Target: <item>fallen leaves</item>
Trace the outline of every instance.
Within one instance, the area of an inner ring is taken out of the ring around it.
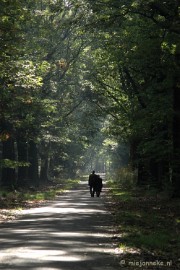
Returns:
[[[119,264],[122,266],[127,268],[124,269],[140,269],[138,263],[141,262],[143,269],[153,270],[160,269],[164,269],[164,265],[168,262],[172,262],[166,269],[171,270],[179,269],[178,252],[178,242],[179,226],[177,221],[179,213],[179,200],[166,200],[153,197],[146,197],[143,193],[139,194],[133,193],[128,199],[128,196],[114,196],[110,189],[109,190],[107,198],[108,198],[106,205],[114,221],[114,234],[112,237],[113,244],[115,248],[114,251],[118,259],[125,264]],[[163,263],[160,265],[155,265],[158,260]],[[153,262],[151,268],[149,262]],[[123,195],[123,191],[118,193]],[[132,262],[135,262],[134,266]]]

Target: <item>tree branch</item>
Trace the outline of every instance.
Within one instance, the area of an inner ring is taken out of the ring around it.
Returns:
[[[66,118],[67,117],[75,111],[80,105],[83,101],[84,100],[80,100],[79,103],[78,103],[66,114],[61,118]]]
[[[116,89],[111,86],[103,82],[96,77],[94,76],[96,80],[106,91],[106,92],[110,98],[112,98],[121,108],[124,112],[126,114],[128,113],[124,106],[122,104],[118,99],[119,98],[117,98],[107,89],[109,88],[114,90]],[[104,95],[102,92],[101,94],[104,96]]]
[[[123,70],[126,75],[127,78],[130,83],[133,90],[137,97],[140,104],[142,108],[146,108],[146,105],[140,93],[139,92],[138,88],[135,82],[131,76],[128,69],[125,67],[123,67]]]

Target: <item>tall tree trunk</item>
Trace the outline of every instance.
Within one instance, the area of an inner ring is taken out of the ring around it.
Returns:
[[[9,188],[14,188],[14,187],[16,184],[16,178],[15,169],[13,168],[3,168],[2,171],[2,178],[1,180],[2,186]],[[2,152],[2,159],[6,159],[13,160],[14,162],[15,158],[15,154],[14,141],[12,138],[10,138],[5,141],[3,141]]]
[[[150,159],[149,168],[149,183],[151,186],[158,187],[158,164],[159,166],[158,162],[152,159]]]
[[[174,110],[173,129],[173,156],[172,175],[173,195],[173,197],[180,197],[180,90],[178,86],[177,85],[174,89]]]
[[[160,161],[155,161],[151,160],[150,163],[150,185],[151,185],[158,188],[160,190],[162,190],[165,186],[169,180],[170,179],[169,170],[169,160],[163,160],[163,159]]]
[[[40,176],[40,180],[43,184],[44,183],[48,182],[48,170],[49,164],[48,157],[42,156],[41,157],[41,167]]]
[[[137,169],[138,163],[138,155],[137,150],[140,140],[141,139],[136,138],[132,138],[129,143],[130,145],[129,153],[130,157],[130,165],[132,169],[133,170]]]
[[[41,144],[40,151],[41,149],[40,154],[41,161],[40,174],[40,179],[41,183],[45,183],[48,182],[48,178],[49,164],[49,155],[50,145],[49,141],[48,143],[44,141],[42,141]]]
[[[2,142],[0,142],[0,160],[2,160],[2,149],[3,147]],[[2,172],[2,168],[0,166],[0,186],[1,186]]]
[[[29,184],[32,185],[38,186],[39,184],[38,166],[38,152],[36,143],[32,140],[29,141],[28,156],[28,160],[30,163],[29,169],[28,170],[28,174]]]
[[[28,162],[28,148],[27,141],[23,138],[18,138],[17,141],[18,159],[19,162]],[[25,183],[28,181],[28,167],[22,166],[21,168],[21,165],[18,169],[18,176],[17,185],[20,187],[26,186],[29,183]]]
[[[138,163],[137,170],[138,168],[138,174],[137,185],[139,186],[143,185],[148,184],[148,180],[147,182],[148,179],[147,172],[145,164],[143,160],[139,160]]]

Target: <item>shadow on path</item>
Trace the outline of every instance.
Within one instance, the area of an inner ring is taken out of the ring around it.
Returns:
[[[111,218],[104,208],[103,200],[103,196],[99,198],[91,198],[86,184],[81,183],[78,189],[57,197],[56,200],[43,207],[35,208],[27,210],[23,210],[23,215],[18,219],[12,222],[0,225],[0,269],[6,270],[9,269],[18,270],[41,269],[48,270],[52,269],[69,270],[112,270],[119,269],[113,255],[113,248],[110,241],[111,233]]]

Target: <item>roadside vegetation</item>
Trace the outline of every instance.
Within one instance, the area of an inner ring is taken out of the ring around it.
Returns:
[[[43,185],[42,187],[36,188],[32,187],[27,189],[23,189],[18,191],[14,190],[14,191],[1,190],[0,193],[0,223],[2,222],[6,222],[15,218],[21,210],[26,208],[37,207],[44,203],[48,202],[47,201],[55,199],[55,197],[71,189],[76,187],[79,182],[79,179],[56,179],[55,181],[51,182],[45,186]]]
[[[115,229],[113,240],[117,246],[116,251],[117,255],[126,262],[126,266],[131,265],[132,262],[149,261],[154,262],[158,260],[162,262],[162,266],[168,262],[169,269],[178,269],[179,238],[179,227],[180,223],[179,212],[179,200],[170,198],[167,193],[161,192],[155,189],[150,188],[146,186],[139,188],[132,184],[132,176],[129,172],[129,178],[127,177],[128,173],[128,169],[123,169],[121,172],[121,180],[117,181],[109,180],[108,183],[109,193],[108,207],[114,217]],[[126,180],[126,184],[124,184],[123,177],[123,173]],[[157,264],[152,268],[153,269],[157,269]]]

